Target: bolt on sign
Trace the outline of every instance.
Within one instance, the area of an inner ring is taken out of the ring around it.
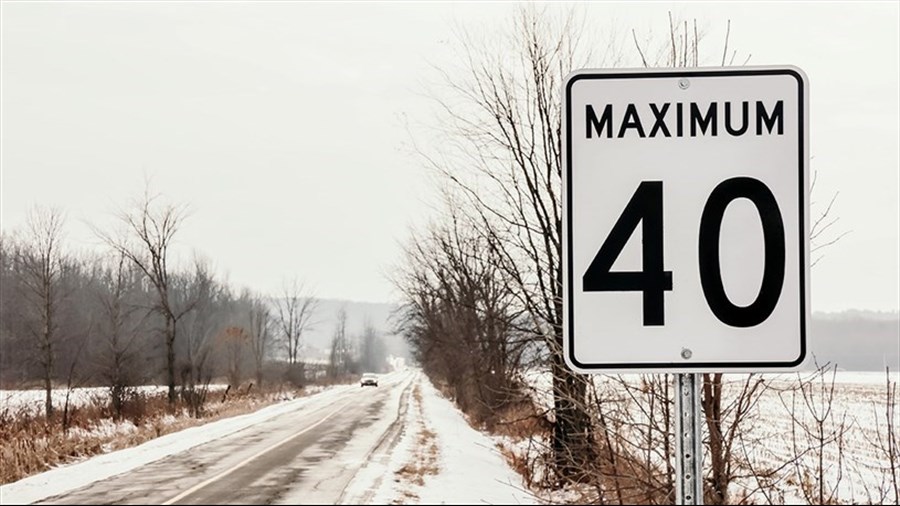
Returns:
[[[564,287],[564,353],[569,366],[580,372],[640,371],[681,372],[774,370],[797,367],[805,358],[809,308],[808,87],[806,75],[794,66],[680,70],[578,70],[567,77],[563,87]]]

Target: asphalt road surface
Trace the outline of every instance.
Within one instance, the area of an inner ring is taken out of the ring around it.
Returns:
[[[40,503],[68,504],[340,504],[347,486],[364,464],[371,459],[385,459],[400,437],[415,375],[411,373],[395,373],[382,378],[378,387],[354,387],[327,397],[327,401],[310,404],[214,441],[59,496],[48,498]]]

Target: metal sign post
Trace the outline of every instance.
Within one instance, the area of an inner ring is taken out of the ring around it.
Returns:
[[[687,374],[676,374],[675,418],[676,460],[676,477],[675,481],[676,495],[675,504],[684,505],[703,505],[702,442],[702,426],[700,414],[700,397],[699,393],[701,378],[700,374],[693,373]]]

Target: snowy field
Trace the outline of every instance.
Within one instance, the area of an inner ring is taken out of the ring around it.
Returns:
[[[838,372],[835,376],[832,389],[832,375],[827,373],[821,378],[812,380],[805,388],[805,393],[797,389],[797,378],[781,377],[769,380],[769,389],[761,396],[746,434],[737,448],[758,473],[775,471],[772,484],[777,496],[770,498],[776,502],[791,503],[806,502],[801,487],[805,475],[813,482],[817,481],[819,460],[821,452],[826,502],[830,495],[841,502],[881,503],[893,495],[889,482],[890,468],[886,449],[887,390],[885,373]],[[739,482],[739,486],[757,500],[765,501],[756,479],[747,478]],[[896,385],[899,376],[891,374],[891,382]],[[813,498],[817,497],[817,490],[806,490]],[[893,424],[900,423],[895,413]]]
[[[41,389],[29,389],[27,390],[0,390],[0,412],[5,412],[11,414],[26,414],[35,415],[44,412],[45,391]],[[74,388],[70,391],[64,388],[57,388],[51,391],[54,408],[59,409],[63,407],[66,401],[66,396],[69,395],[69,404],[73,407],[81,407],[91,404],[104,404],[109,402],[109,389],[105,387],[86,387],[82,388]],[[168,391],[166,386],[151,386],[134,387],[137,392],[144,395],[165,395]],[[228,386],[224,384],[212,384],[208,386],[210,392],[224,391]]]
[[[733,443],[733,454],[741,464],[730,492],[732,497],[747,495],[752,502],[807,503],[810,496],[819,492],[810,483],[824,482],[826,501],[830,495],[841,502],[862,502],[866,503],[893,502],[890,467],[884,450],[887,418],[887,375],[883,372],[839,372],[817,376],[813,373],[763,374],[764,381]],[[635,374],[614,376],[597,375],[593,378],[596,390],[604,402],[604,409],[623,420],[625,427],[632,427],[631,439],[640,441],[642,431],[651,422],[640,404],[642,380],[651,377]],[[730,422],[730,402],[737,397],[748,376],[744,374],[726,374],[723,378],[725,428]],[[533,395],[538,403],[548,407],[552,401],[551,376],[547,373],[533,373],[526,378],[534,390]],[[895,386],[900,379],[900,373],[891,373],[890,380]],[[896,411],[892,423],[900,425]],[[893,403],[900,402],[895,392]],[[820,453],[822,465],[818,470]]]

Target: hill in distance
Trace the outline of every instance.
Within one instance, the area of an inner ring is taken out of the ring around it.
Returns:
[[[813,314],[808,334],[808,349],[820,365],[837,363],[838,369],[852,371],[882,371],[888,366],[892,372],[900,370],[900,313],[859,310],[849,310],[840,312],[817,312]],[[320,299],[313,319],[314,323],[311,329],[304,333],[303,341],[309,355],[316,358],[325,358],[337,325],[338,313],[342,307],[347,311],[347,332],[352,338],[361,335],[367,320],[383,337],[391,355],[410,359],[408,347],[403,337],[396,333],[397,320],[395,315],[398,305],[390,303],[364,302],[336,299]]]
[[[813,313],[808,338],[809,349],[820,365],[827,363],[836,364],[840,370],[857,371],[882,371],[888,366],[892,372],[900,370],[900,313],[852,310],[834,313]]]

